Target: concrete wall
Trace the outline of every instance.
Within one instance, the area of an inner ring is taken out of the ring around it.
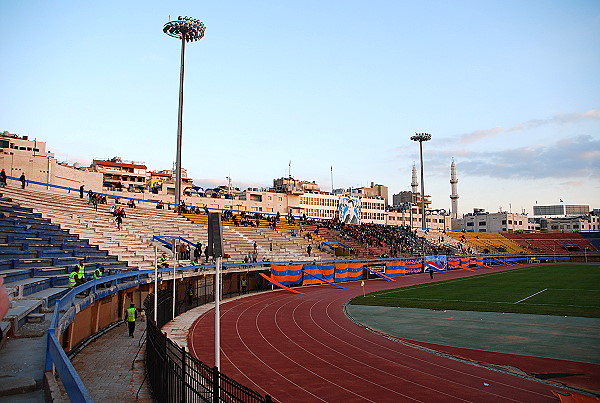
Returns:
[[[31,180],[61,186],[77,188],[82,184],[84,185],[86,190],[101,191],[102,187],[102,174],[78,169],[71,166],[60,165],[54,157],[49,153],[45,154],[35,153],[31,151],[12,149],[0,149],[0,169],[5,169],[6,175],[19,178],[24,173],[27,180]],[[13,183],[17,183],[9,180],[9,186]]]

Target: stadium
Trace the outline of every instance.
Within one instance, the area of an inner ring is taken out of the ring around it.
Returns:
[[[420,196],[416,187],[410,212],[385,208],[386,194],[334,195],[307,189],[290,177],[266,191],[248,190],[253,197],[241,198],[233,192],[184,191],[183,203],[175,204],[168,179],[159,181],[130,163],[94,161],[99,170],[61,165],[42,148],[46,144],[13,135],[6,138],[1,167],[8,171],[6,186],[1,189],[1,277],[8,292],[9,308],[2,321],[2,368],[28,349],[38,367],[22,358],[31,375],[24,376],[13,361],[3,393],[10,397],[45,394],[47,401],[145,400],[150,401],[394,401],[519,400],[594,399],[598,392],[600,358],[597,353],[599,231],[537,232],[516,227],[504,232],[451,231],[451,215],[441,211],[421,217]],[[114,348],[124,334],[123,314],[130,305],[137,308],[139,324],[135,344],[128,343],[115,364]],[[70,271],[83,261],[85,282],[70,284]],[[123,181],[126,174],[136,186],[109,186],[108,177]],[[388,224],[381,214],[388,211],[407,220]],[[98,360],[105,361],[109,369],[98,374]],[[24,347],[36,340],[45,340],[41,347]],[[215,303],[215,289],[220,289],[219,309]],[[104,387],[112,375],[116,387]],[[480,220],[481,212],[463,218]],[[596,215],[582,219],[595,225]],[[138,177],[151,179],[139,185]]]
[[[295,403],[302,402],[599,402],[600,398],[600,170],[600,92],[598,47],[600,3],[587,1],[505,2],[315,1],[299,2],[195,2],[109,1],[68,2],[4,2],[1,9],[0,206],[0,403],[183,402]]]

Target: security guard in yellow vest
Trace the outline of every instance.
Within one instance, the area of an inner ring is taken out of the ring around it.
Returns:
[[[94,272],[93,278],[95,279],[99,279],[102,278],[104,272],[104,268],[103,266],[99,266]]]
[[[85,282],[85,266],[84,259],[80,259],[78,264],[74,267],[77,269],[78,273],[78,280],[79,284]]]
[[[101,279],[103,276],[104,270],[105,270],[103,266],[99,266],[94,272],[93,277],[95,279]],[[109,286],[111,284],[109,283],[102,283],[97,285],[97,288],[104,288]]]
[[[78,271],[77,267],[73,267],[71,273],[69,273],[68,284],[69,287],[72,288],[76,286],[78,282]]]
[[[161,257],[158,260],[158,267],[161,268],[168,268],[169,266],[167,260],[166,254],[164,252]]]
[[[126,309],[125,317],[125,321],[126,321],[128,325],[129,337],[134,337],[133,335],[135,328],[135,324],[137,317],[137,311],[135,308],[135,304],[130,304],[130,308]]]

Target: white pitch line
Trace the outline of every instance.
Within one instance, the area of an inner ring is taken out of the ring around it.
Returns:
[[[543,292],[547,290],[547,289],[548,288],[544,289],[531,295],[516,302],[513,304],[518,304],[518,303],[528,299]]]

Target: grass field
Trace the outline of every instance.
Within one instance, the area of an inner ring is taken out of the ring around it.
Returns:
[[[539,265],[500,272],[493,272],[471,277],[424,284],[367,294],[353,299],[350,304],[419,308],[440,310],[485,311],[588,317],[600,318],[600,265],[587,265],[566,264],[562,265]]]

